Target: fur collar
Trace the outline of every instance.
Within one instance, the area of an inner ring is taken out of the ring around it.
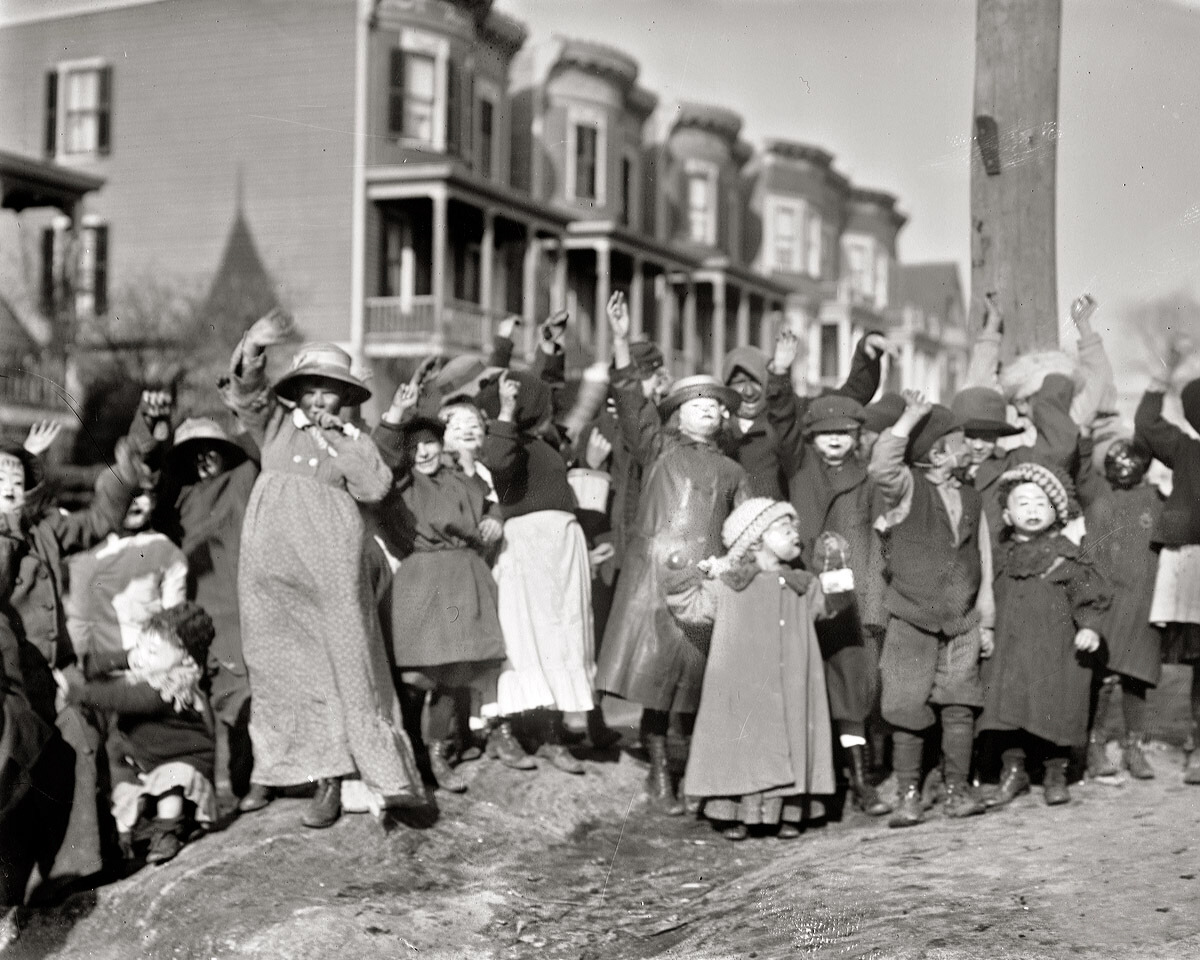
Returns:
[[[1034,539],[1027,541],[1008,540],[1003,546],[1003,569],[1006,574],[1017,579],[1045,576],[1066,559],[1075,560],[1080,556],[1080,548],[1056,531],[1048,531]]]
[[[745,561],[722,573],[719,578],[735,592],[743,591],[761,574],[783,577],[786,585],[797,594],[804,596],[814,576],[806,571],[785,568],[779,571],[763,571],[752,558],[747,558]]]

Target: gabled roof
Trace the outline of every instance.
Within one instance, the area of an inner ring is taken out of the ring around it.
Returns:
[[[219,265],[214,275],[203,309],[204,317],[215,323],[219,320],[218,335],[237,337],[256,319],[279,305],[275,283],[262,260],[247,222],[239,204]]]
[[[930,262],[913,264],[897,264],[897,303],[901,306],[914,306],[928,315],[936,316],[945,321],[951,318],[952,312],[947,305],[956,303],[961,307],[963,303],[963,293],[957,264],[953,262]]]

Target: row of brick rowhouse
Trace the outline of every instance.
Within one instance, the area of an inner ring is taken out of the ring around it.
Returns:
[[[579,361],[606,349],[602,306],[613,289],[627,292],[636,330],[661,344],[677,373],[714,369],[725,350],[771,337],[769,314],[781,310],[806,330],[808,349],[795,374],[801,387],[836,382],[847,370],[853,340],[864,327],[888,327],[904,348],[889,385],[914,385],[941,397],[954,389],[967,349],[958,272],[953,264],[899,265],[896,236],[906,221],[891,194],[852,185],[820,148],[775,138],[756,150],[741,138],[742,120],[732,109],[695,103],[664,103],[638,83],[639,65],[620,50],[573,38],[528,44],[525,27],[480,0],[187,0],[79,0],[68,4],[27,4],[0,25],[0,149],[103,179],[71,216],[52,207],[20,212],[21,262],[41,265],[2,289],[19,315],[44,306],[69,258],[74,310],[109,310],[123,287],[147,277],[264,287],[295,314],[306,336],[340,341],[373,370],[381,393],[421,354],[480,348],[499,317],[515,311],[531,321],[562,305],[572,310]]]

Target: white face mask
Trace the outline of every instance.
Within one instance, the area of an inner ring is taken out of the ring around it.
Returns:
[[[26,502],[25,467],[20,458],[11,454],[0,454],[0,513],[15,514],[22,510]]]

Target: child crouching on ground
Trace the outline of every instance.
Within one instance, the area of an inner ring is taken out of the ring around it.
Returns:
[[[212,620],[198,605],[187,602],[155,614],[146,621],[128,655],[128,670],[122,674],[88,679],[75,667],[62,672],[67,701],[108,713],[116,731],[109,738],[113,779],[112,810],[126,855],[131,855],[136,840],[149,838],[146,863],[163,863],[175,857],[186,842],[209,827],[217,817],[214,787],[215,729],[203,681],[208,649],[214,636]]]
[[[1099,650],[1101,625],[1109,600],[1107,584],[1080,548],[1060,533],[1064,525],[1078,513],[1069,482],[1052,468],[1027,462],[1003,474],[1000,485],[1005,528],[996,560],[995,592],[997,611],[995,650],[980,731],[997,731],[1002,739],[1003,770],[997,794],[989,800],[989,806],[1003,806],[1031,786],[1025,766],[1027,750],[1041,756],[1044,763],[1043,797],[1049,806],[1070,802],[1066,772],[1071,747],[1086,742],[1090,687],[1094,664],[1090,655]]]
[[[822,660],[813,621],[827,615],[825,600],[816,576],[786,566],[801,554],[796,511],[790,504],[766,498],[751,498],[734,510],[723,524],[722,539],[729,552],[670,575],[667,602],[690,639],[713,630],[685,779],[689,795],[705,798],[703,814],[711,820],[725,824],[724,835],[731,840],[745,839],[750,825],[778,825],[779,838],[797,837],[808,797],[834,793],[831,726]],[[672,568],[682,561],[672,557]]]
[[[979,659],[991,655],[993,614],[990,536],[979,493],[957,479],[968,455],[962,426],[947,408],[929,403],[919,391],[904,391],[905,409],[892,427],[879,435],[868,470],[881,495],[884,511],[875,524],[883,539],[886,587],[883,602],[888,618],[881,658],[881,706],[883,718],[893,725],[893,766],[901,794],[888,826],[905,827],[924,822],[924,809],[920,789],[925,734],[940,718],[942,763],[946,816],[963,817],[985,812],[968,781],[973,744],[975,710],[984,704]]]

